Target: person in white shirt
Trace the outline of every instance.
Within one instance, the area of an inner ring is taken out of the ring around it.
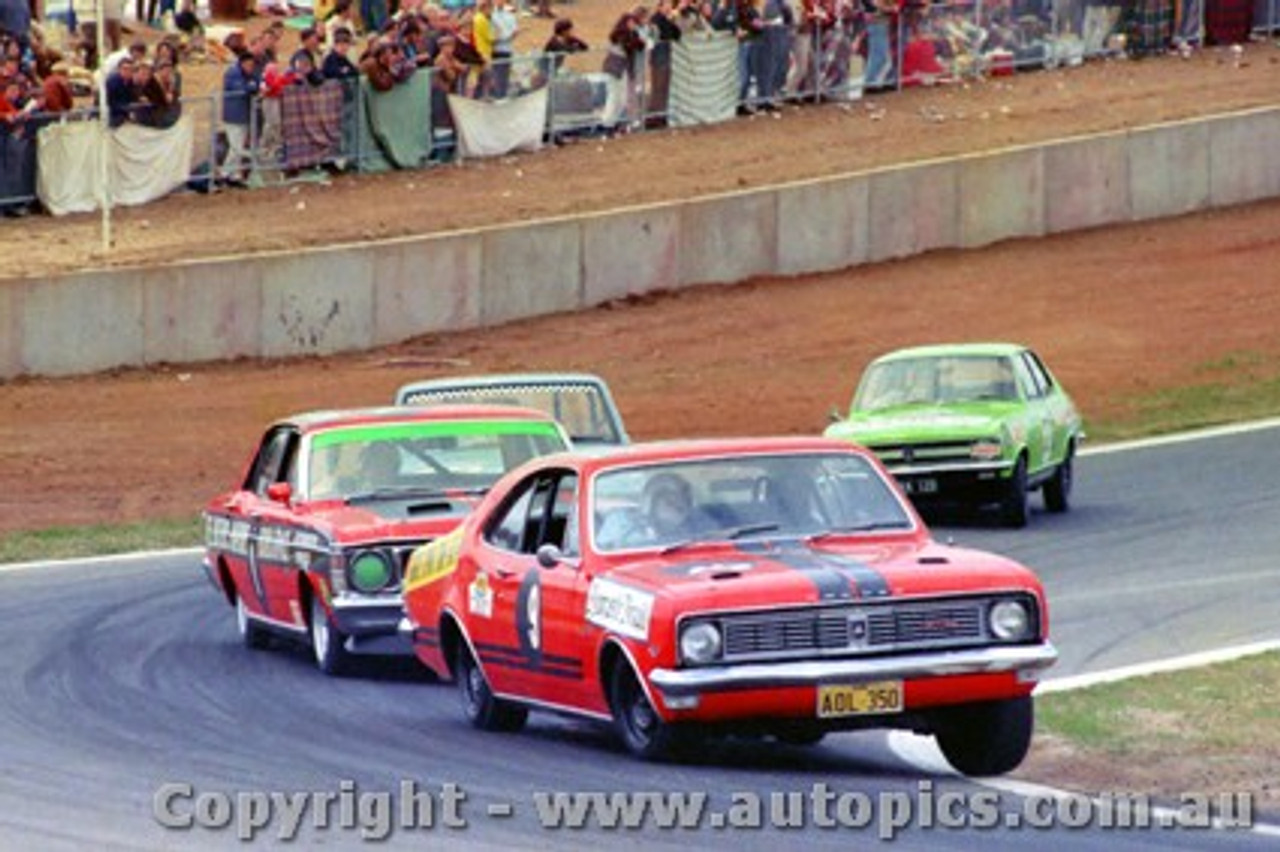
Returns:
[[[508,97],[514,52],[514,40],[519,29],[518,16],[509,0],[499,0],[494,6],[491,16],[491,25],[493,36],[493,54],[492,58],[493,78],[492,96],[499,99]]]

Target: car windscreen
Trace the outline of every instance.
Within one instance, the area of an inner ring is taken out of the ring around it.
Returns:
[[[1018,398],[1012,365],[1007,357],[982,355],[955,355],[897,359],[873,364],[861,383],[854,406],[855,411],[866,412],[911,405],[932,405],[987,401],[1012,401]]]
[[[892,486],[872,463],[857,454],[807,454],[747,455],[620,468],[601,472],[594,478],[591,492],[593,539],[596,549],[605,552],[644,548],[666,548],[699,541],[735,540],[761,536],[807,537],[828,534],[911,528],[913,523]]]
[[[544,412],[559,421],[575,442],[621,443],[621,437],[609,403],[598,387],[592,384],[547,382],[535,384],[495,384],[413,389],[399,400],[400,404],[417,405],[456,404],[498,404],[525,407]]]
[[[568,448],[556,424],[536,421],[427,421],[410,423],[361,425],[327,430],[310,436],[307,465],[307,492],[310,500],[346,498],[356,494],[370,495],[459,490],[472,491],[486,489],[506,472],[533,458]]]

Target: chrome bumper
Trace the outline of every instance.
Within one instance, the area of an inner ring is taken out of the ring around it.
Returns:
[[[982,474],[998,474],[1011,469],[1014,462],[996,461],[998,462],[943,462],[934,464],[922,463],[913,463],[909,464],[884,462],[887,469],[894,477],[907,476],[977,475]]]
[[[649,682],[666,697],[679,698],[732,690],[797,687],[866,682],[887,679],[910,679],[1010,672],[1033,672],[1052,666],[1059,654],[1050,642],[1032,646],[1010,646],[916,654],[899,657],[713,666],[684,669],[656,669],[650,673]]]

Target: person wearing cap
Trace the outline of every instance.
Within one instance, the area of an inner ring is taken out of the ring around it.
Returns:
[[[359,76],[359,69],[351,60],[349,55],[354,39],[351,31],[344,28],[336,31],[333,36],[333,46],[325,56],[322,66],[322,74],[327,79],[335,79],[344,80]]]

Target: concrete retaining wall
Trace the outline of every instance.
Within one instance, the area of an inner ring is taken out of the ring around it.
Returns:
[[[125,268],[81,272],[49,279],[0,280],[0,377],[80,374],[119,366],[203,361],[237,357],[321,354],[364,349],[434,332],[491,325],[546,313],[572,310],[655,290],[743,280],[755,276],[823,272],[942,248],[983,246],[1003,240],[1166,216],[1280,196],[1280,108],[1267,109],[869,171],[756,190],[609,212],[362,245],[201,261],[145,269]]]

